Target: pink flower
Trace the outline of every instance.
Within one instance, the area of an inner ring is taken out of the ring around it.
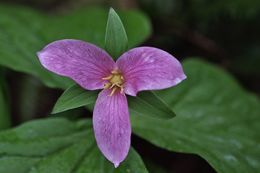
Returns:
[[[57,74],[71,78],[79,85],[87,90],[92,90],[103,89],[98,96],[94,109],[93,116],[93,123],[95,136],[97,144],[101,151],[107,159],[114,163],[116,168],[126,157],[130,148],[131,134],[131,130],[127,100],[126,95],[136,96],[139,91],[148,90],[155,90],[167,88],[176,85],[186,78],[181,65],[179,61],[165,51],[156,48],[148,47],[140,47],[132,49],[120,56],[115,63],[108,53],[92,44],[83,41],[66,39],[54,42],[48,45],[41,51],[37,54],[42,65],[47,69]]]

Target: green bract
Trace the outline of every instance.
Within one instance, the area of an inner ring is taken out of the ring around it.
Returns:
[[[168,119],[172,118],[176,115],[175,114],[157,95],[152,92],[148,91],[140,93],[137,97],[128,97],[128,102],[131,114],[135,114],[153,117],[156,118]],[[61,96],[56,103],[53,110],[53,113],[57,113],[76,108],[84,106],[88,106],[91,110],[95,102],[98,94],[98,92],[94,91],[87,91],[79,86],[78,85],[74,85],[66,90]]]
[[[128,46],[128,40],[126,32],[124,28],[124,26],[116,12],[111,8],[109,12],[106,29],[105,40],[105,50],[115,59],[116,59],[123,53],[127,50]]]

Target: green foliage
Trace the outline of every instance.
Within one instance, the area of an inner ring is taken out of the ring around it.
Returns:
[[[96,146],[94,139],[90,120],[82,120],[75,122],[69,121],[63,118],[51,118],[49,119],[33,121],[22,125],[14,129],[3,132],[0,133],[0,172],[11,173],[44,173],[48,172],[55,173],[68,173],[72,172],[79,173],[105,172],[116,173],[124,173],[128,172],[139,173],[148,173],[139,155],[132,149],[131,149],[127,158],[118,169],[114,169],[113,165],[104,158]]]
[[[97,91],[89,91],[84,89],[77,85],[72,85],[74,86],[69,87],[59,98],[56,103],[53,109],[52,113],[57,113],[80,107],[89,105],[93,105],[95,103],[97,96]]]
[[[157,91],[156,95],[161,97],[161,99],[175,110],[178,115],[176,118],[167,121],[145,116],[140,116],[138,111],[131,116],[132,124],[134,133],[158,146],[173,151],[198,154],[204,158],[219,172],[257,172],[260,167],[259,148],[258,144],[260,139],[259,132],[260,123],[259,119],[260,109],[259,99],[246,92],[238,86],[234,79],[221,70],[213,66],[198,60],[194,59],[184,62],[184,68],[188,78],[181,84],[173,88],[161,91]],[[102,169],[100,161],[104,160],[97,148],[93,149],[95,147],[90,121],[81,121],[73,123],[63,119],[51,119],[27,124],[10,131],[0,133],[0,154],[5,155],[1,159],[0,170],[15,169],[5,166],[15,162],[20,170],[27,170],[33,168],[37,171],[44,171],[48,169],[62,169],[63,172],[70,170],[74,167],[78,159],[83,157],[81,153],[88,152],[81,164],[82,165],[89,165],[82,168],[77,168],[77,171]],[[73,92],[82,97],[79,91],[84,90],[73,86]],[[132,162],[128,162],[134,169],[135,167]],[[54,163],[59,163],[58,165],[67,165],[59,167]],[[135,163],[142,166],[140,162]],[[122,167],[116,171],[123,169],[123,164]],[[138,103],[137,100],[132,103]],[[129,157],[135,157],[130,154]],[[88,102],[87,96],[85,101]],[[70,160],[71,156],[74,161]],[[76,140],[77,145],[74,145]]]
[[[9,107],[7,104],[7,100],[4,90],[4,79],[3,81],[2,76],[0,73],[0,130],[10,127],[11,123],[9,111],[8,109]]]
[[[173,151],[198,154],[204,158],[220,173],[233,173],[257,172],[260,168],[260,148],[259,144],[260,134],[260,104],[259,99],[245,91],[235,82],[233,78],[220,69],[196,59],[192,59],[184,62],[184,68],[188,79],[176,87],[162,91],[156,92],[161,98],[175,110],[177,115],[174,119],[167,121],[159,120],[155,120],[151,118],[139,116],[132,116],[132,124],[134,133],[156,145],[169,150]]]
[[[260,126],[260,106],[259,99],[244,91],[234,80],[222,70],[198,60],[188,60],[183,64],[188,78],[176,87],[154,93],[150,92],[142,92],[136,97],[129,97],[129,103],[134,133],[160,147],[173,151],[198,154],[204,158],[220,173],[236,173],[256,172],[260,169],[259,136]],[[147,172],[138,154],[132,149],[126,161],[116,170],[106,161],[97,148],[94,139],[91,124],[89,120],[73,122],[60,118],[50,119],[31,122],[14,129],[0,133],[0,172],[12,173],[23,172],[37,173],[54,172],[74,172],[78,173],[93,172]],[[0,64],[14,70],[34,75],[50,87],[66,88],[72,85],[71,81],[48,72],[42,68],[36,56],[36,52],[43,48],[43,46],[54,40],[67,38],[82,39],[104,47],[105,31],[107,11],[100,8],[83,9],[64,15],[45,15],[24,7],[18,7],[0,6]],[[192,14],[185,14],[182,20],[209,21],[223,12],[236,16],[237,12],[244,11],[245,16],[256,15],[259,7],[255,5],[254,9],[247,7],[245,1],[238,1],[240,5],[233,5],[234,2],[213,2],[209,4],[205,1],[189,1],[189,10]],[[129,38],[129,46],[132,47],[146,39],[150,32],[150,22],[143,14],[133,11],[119,13]],[[94,103],[97,93],[88,92],[77,86],[73,86],[66,91],[58,101],[54,109],[55,113]],[[6,115],[6,100],[0,87],[0,115]],[[124,46],[113,53],[114,58],[123,51]],[[178,115],[175,119],[167,120],[162,119],[174,117],[173,108]],[[255,56],[249,64],[253,64],[259,59]],[[121,36],[113,40],[127,41]],[[106,45],[108,45],[109,36],[107,37]],[[256,5],[260,1],[254,1]],[[180,7],[182,3],[176,3]],[[170,8],[176,8],[173,4]],[[257,55],[257,51],[251,53]],[[245,67],[240,67],[247,71]]]
[[[18,8],[4,6],[0,6],[0,16],[1,14],[0,23],[0,64],[11,69],[31,74],[42,80],[46,85],[53,87],[55,86],[60,87],[66,87],[70,82],[65,80],[65,78],[58,77],[42,68],[40,64],[36,55],[36,52],[43,48],[43,46],[49,42],[45,38],[44,34],[41,32],[44,30],[43,21],[43,15],[40,14],[30,9],[17,7]]]
[[[111,8],[109,12],[106,29],[105,40],[105,50],[115,59],[116,59],[123,53],[127,50],[128,46],[128,40],[126,32],[120,18],[114,10],[114,9]]]
[[[68,38],[81,39],[98,45],[104,48],[105,29],[107,17],[107,10],[100,8],[93,8],[78,10],[66,15],[61,15],[51,16],[42,14],[28,8],[20,7],[2,6],[0,8],[0,64],[14,70],[27,73],[35,76],[42,81],[48,86],[53,87],[65,88],[69,87],[72,83],[71,81],[51,73],[44,69],[40,64],[36,55],[36,52],[42,49],[47,44],[55,40]],[[129,37],[129,46],[132,47],[144,41],[151,33],[149,20],[141,13],[134,11],[119,12]],[[138,27],[138,30],[134,29]]]
[[[131,114],[135,114],[154,117],[156,118],[167,119],[173,118],[175,115],[173,111],[155,94],[153,92],[147,91],[145,92],[139,93],[137,97],[129,97],[128,99],[129,109],[130,107]],[[91,109],[95,102],[97,97],[98,92],[94,91],[88,91],[84,89],[77,85],[74,85],[66,90],[61,96],[56,103],[53,110],[53,113],[57,113],[76,108],[84,106],[87,106]]]
[[[148,116],[156,118],[165,119],[170,119],[176,116],[173,110],[170,109],[167,104],[154,93],[151,91],[144,91],[146,92],[141,92],[135,97],[128,97],[128,102],[131,114],[131,115],[135,115],[133,114]]]

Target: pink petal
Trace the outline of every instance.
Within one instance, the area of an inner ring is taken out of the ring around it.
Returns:
[[[167,88],[176,85],[186,78],[186,76],[183,71],[181,64],[178,60],[168,53],[162,50],[156,48],[148,47],[139,47],[130,50],[122,55],[116,62],[125,79],[125,93],[129,95],[136,96],[138,91],[147,90],[155,90]]]
[[[89,90],[102,89],[105,82],[102,78],[108,76],[113,69],[115,64],[111,57],[103,50],[99,48],[92,44],[78,40],[66,39],[53,42],[48,45],[41,51],[37,54],[39,58],[42,65],[47,69],[59,75],[69,77],[84,88]]]
[[[128,153],[130,147],[131,129],[129,115],[127,100],[125,94],[122,94],[119,92],[114,93],[114,95],[110,96],[111,90],[106,89],[101,92],[98,97],[94,108],[93,117],[93,124],[94,128],[95,136],[98,146],[105,157],[115,165],[115,167],[118,167],[120,163],[125,159]]]

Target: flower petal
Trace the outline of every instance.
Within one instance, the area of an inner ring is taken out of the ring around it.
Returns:
[[[105,82],[102,78],[108,76],[113,69],[115,64],[111,57],[103,50],[99,48],[92,44],[78,40],[66,39],[53,42],[48,45],[41,51],[37,53],[41,63],[45,68],[59,75],[60,75],[72,78],[73,80],[84,88],[89,90],[102,89]]]
[[[129,95],[136,96],[138,91],[147,90],[155,90],[167,88],[176,85],[186,78],[186,76],[183,71],[181,64],[178,60],[168,53],[162,50],[156,48],[148,47],[139,47],[130,50],[122,55],[116,62],[119,69],[122,73],[125,79],[125,83],[124,85],[125,89],[125,93]]]
[[[107,89],[100,92],[98,97],[94,108],[93,119],[93,123],[96,141],[101,151],[108,160],[114,163],[115,167],[118,167],[120,163],[125,159],[128,153],[130,146],[131,130],[129,114],[126,96],[125,94],[121,94],[119,91],[115,92],[112,96],[108,96],[112,91]]]

